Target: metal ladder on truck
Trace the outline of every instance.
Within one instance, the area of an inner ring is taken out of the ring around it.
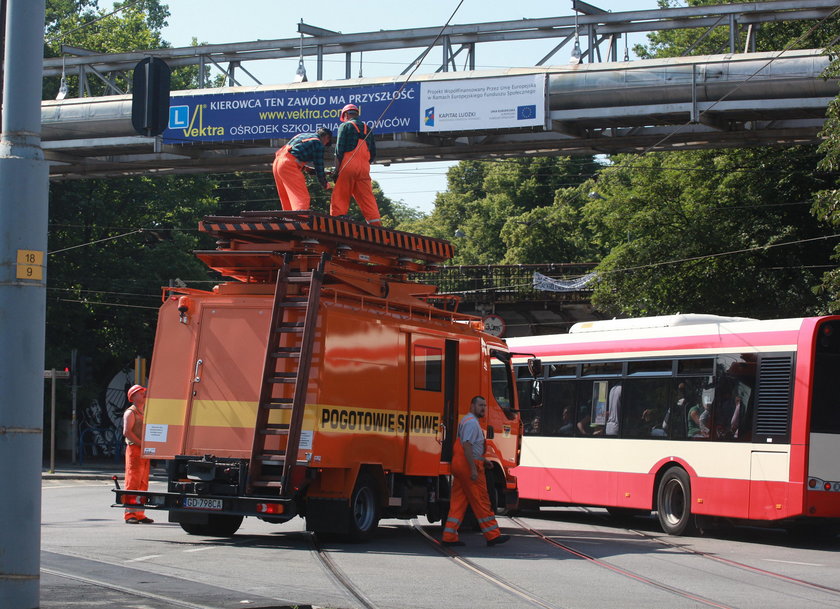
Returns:
[[[295,254],[287,251],[278,270],[260,392],[247,486],[248,494],[261,494],[259,489],[276,489],[280,497],[289,497],[293,469],[296,463],[306,402],[306,398],[325,266],[331,255],[322,253],[316,268],[307,271],[295,270],[291,264]],[[288,413],[288,422],[270,422],[271,414],[279,411]],[[300,290],[290,296],[289,286],[295,284],[303,286],[308,284],[308,290]],[[267,448],[271,437],[279,437],[279,448]],[[278,385],[282,387],[282,391],[274,391]]]

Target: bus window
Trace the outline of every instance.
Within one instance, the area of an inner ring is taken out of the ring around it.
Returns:
[[[600,362],[586,363],[581,366],[581,376],[619,376],[622,374],[623,366],[623,362],[608,361],[610,362]]]
[[[670,392],[673,381],[669,379],[632,379],[624,382],[621,399],[621,436],[627,438],[667,438],[665,417],[670,405]]]
[[[756,382],[756,354],[727,354],[717,356],[717,375],[715,381],[716,388],[710,427],[710,434],[713,439],[720,441],[749,441],[752,435],[751,430],[752,411]]]
[[[551,364],[548,368],[548,375],[550,378],[557,377],[569,377],[574,378],[577,373],[577,364]]]
[[[657,376],[672,375],[673,365],[672,360],[639,360],[628,362],[628,367],[627,372],[628,376]]]
[[[840,325],[836,322],[827,322],[819,326],[813,374],[813,389],[811,419],[811,431],[821,433],[840,434],[840,366]]]
[[[538,411],[531,424],[531,435],[554,436],[572,436],[574,431],[576,410],[575,403],[575,381],[551,381],[544,384],[543,406]]]

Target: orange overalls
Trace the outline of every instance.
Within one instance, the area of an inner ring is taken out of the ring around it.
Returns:
[[[283,210],[310,210],[310,197],[303,171],[305,164],[290,153],[291,148],[288,144],[277,150],[272,169],[278,193]]]
[[[455,542],[459,540],[458,532],[468,504],[477,518],[480,529],[488,542],[502,535],[490,505],[483,460],[476,460],[478,475],[476,480],[471,480],[470,469],[464,453],[463,446],[458,439],[453,456],[451,467],[453,482],[448,517],[444,527],[442,539],[445,542]]]
[[[150,460],[142,458],[140,444],[127,444],[125,454],[125,472],[124,487],[128,490],[148,490],[148,484],[150,468]],[[144,510],[136,508],[126,508],[124,516],[125,520],[133,517],[139,520],[145,518]],[[134,406],[130,406],[134,413],[134,433],[139,437],[142,432],[142,418]],[[139,503],[137,496],[123,495],[123,503]]]
[[[366,141],[360,137],[354,150],[347,153],[343,156],[341,164],[338,168],[338,177],[331,198],[330,215],[335,216],[344,215],[348,212],[351,196],[355,199],[363,215],[369,224],[381,224],[380,213],[372,191],[372,184],[370,176],[370,151]],[[368,132],[368,126],[363,124],[364,130],[360,130],[357,124],[351,121],[352,125],[360,136],[366,136]]]

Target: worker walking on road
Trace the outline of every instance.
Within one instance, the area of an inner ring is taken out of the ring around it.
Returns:
[[[484,469],[491,465],[484,459],[485,439],[479,420],[485,416],[487,406],[485,398],[476,395],[471,401],[469,413],[464,416],[459,424],[457,436],[461,446],[454,448],[451,469],[454,476],[448,517],[444,527],[442,543],[447,546],[464,545],[459,539],[458,530],[469,504],[487,541],[488,546],[502,544],[509,540],[511,536],[501,534],[498,524],[492,511],[489,499]]]
[[[304,175],[304,171],[312,171],[324,190],[330,189],[324,170],[324,151],[332,142],[332,132],[326,128],[321,128],[315,133],[301,133],[295,136],[284,146],[277,151],[272,170],[283,210],[310,210],[310,196]],[[311,163],[311,167],[306,164]]]
[[[330,215],[335,216],[344,215],[348,212],[351,196],[355,199],[368,224],[381,225],[380,213],[372,189],[372,183],[370,175],[370,165],[374,162],[376,154],[375,140],[368,126],[359,118],[360,110],[355,104],[347,104],[340,113],[341,125],[337,132],[335,156],[335,170],[336,182],[331,198]]]
[[[150,466],[150,460],[142,458],[141,449],[141,437],[146,397],[146,388],[135,384],[127,392],[128,401],[133,403],[125,412],[123,416],[123,432],[126,444],[125,459],[125,474],[124,485],[126,490],[148,490],[148,485]],[[149,524],[155,522],[150,518],[146,517],[143,509],[131,508],[126,508],[124,517],[127,524]],[[138,497],[124,494],[123,503],[137,503]]]

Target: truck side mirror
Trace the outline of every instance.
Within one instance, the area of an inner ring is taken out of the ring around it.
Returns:
[[[493,439],[494,437],[494,429],[492,426],[488,426],[487,429],[486,438],[489,439]]]
[[[542,374],[542,361],[538,358],[529,358],[527,361],[529,371],[534,379]]]

